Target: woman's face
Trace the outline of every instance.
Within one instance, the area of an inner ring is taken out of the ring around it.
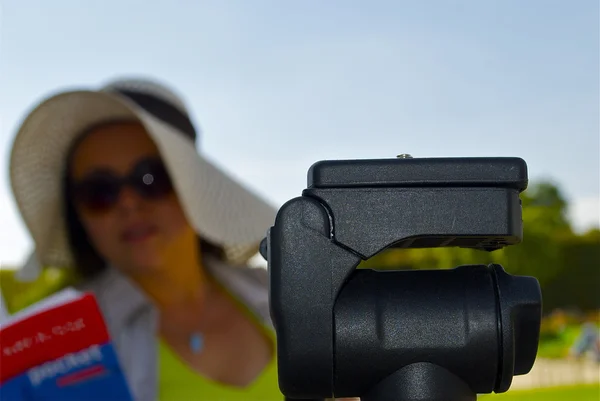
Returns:
[[[168,261],[173,255],[181,251],[181,242],[195,243],[195,234],[187,221],[160,161],[158,150],[141,125],[137,123],[116,123],[96,128],[81,141],[74,152],[71,167],[71,180],[77,187],[74,202],[81,222],[97,252],[106,260],[128,273],[141,274],[167,267]],[[131,185],[117,185],[128,177]]]

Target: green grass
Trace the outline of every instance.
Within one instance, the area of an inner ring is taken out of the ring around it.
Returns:
[[[594,384],[592,385],[583,385],[568,387],[564,387],[540,389],[520,391],[509,391],[502,394],[480,395],[477,400],[486,401],[598,401],[600,398],[600,384]]]

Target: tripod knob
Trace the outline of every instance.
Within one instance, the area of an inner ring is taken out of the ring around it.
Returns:
[[[500,265],[492,265],[495,275],[497,293],[500,306],[499,326],[501,333],[501,340],[502,364],[499,368],[500,373],[494,391],[498,393],[507,391],[510,387],[514,375],[523,375],[529,373],[533,366],[536,358],[541,322],[541,291],[538,281],[532,277],[509,275]]]

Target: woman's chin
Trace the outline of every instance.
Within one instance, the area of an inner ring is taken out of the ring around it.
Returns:
[[[130,255],[129,259],[126,264],[126,272],[139,276],[150,275],[158,273],[163,269],[164,263],[161,263],[160,258],[155,255],[148,253],[143,254],[136,254]]]

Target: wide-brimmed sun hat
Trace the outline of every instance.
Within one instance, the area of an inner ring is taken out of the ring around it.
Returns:
[[[97,89],[84,88],[58,92],[44,99],[25,118],[17,132],[10,156],[10,181],[17,207],[32,238],[35,248],[32,258],[22,267],[21,276],[35,275],[40,266],[71,267],[74,262],[67,235],[66,221],[63,212],[63,198],[62,179],[66,166],[67,154],[74,140],[86,129],[106,121],[132,119],[140,122],[156,145],[172,180],[174,188],[189,222],[200,236],[224,249],[228,263],[243,264],[257,252],[260,242],[275,219],[277,209],[212,163],[196,149],[199,132],[192,122],[182,97],[167,86],[153,79],[141,78],[123,78],[111,81]]]

